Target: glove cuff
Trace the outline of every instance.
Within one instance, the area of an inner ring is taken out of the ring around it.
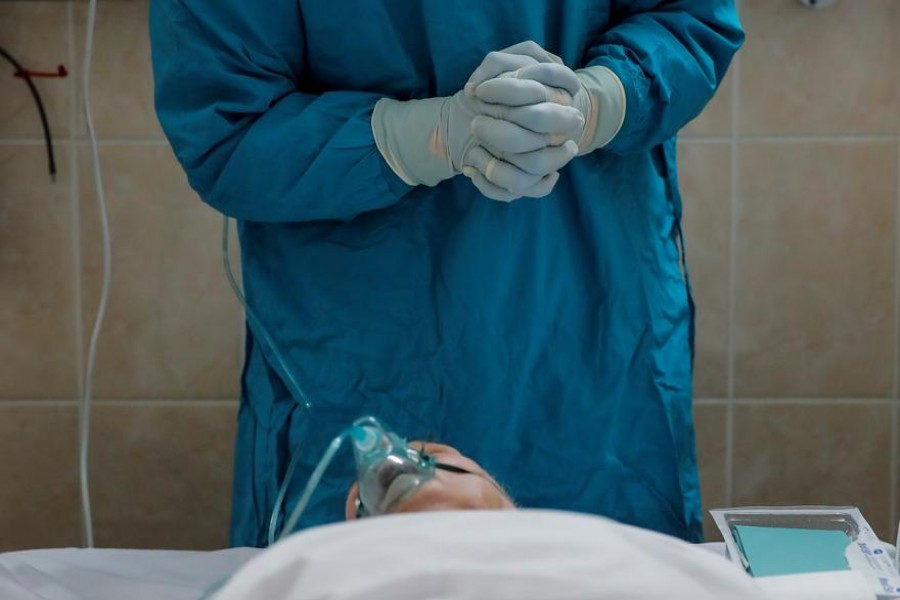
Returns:
[[[372,118],[372,130],[377,148],[391,169],[408,185],[424,185],[432,187],[455,175],[446,146],[446,134],[440,129],[446,112],[447,98],[436,98],[423,100],[401,101],[384,98],[377,103]]]
[[[625,90],[621,81],[615,73],[607,67],[595,66],[576,71],[583,86],[586,98],[585,103],[589,103],[590,107],[583,111],[587,116],[584,134],[579,142],[579,154],[584,155],[608,145],[616,136],[624,124],[627,107]]]

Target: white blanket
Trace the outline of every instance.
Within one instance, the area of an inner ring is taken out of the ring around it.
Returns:
[[[721,556],[675,539],[595,517],[550,511],[426,513],[387,517],[324,527],[290,538],[250,561],[217,596],[215,600],[388,600],[537,600],[614,599],[769,600],[756,582]]]

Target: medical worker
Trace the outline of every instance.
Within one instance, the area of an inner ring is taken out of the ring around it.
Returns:
[[[291,457],[299,459],[297,476],[286,486],[289,511],[330,440],[358,416],[374,414],[406,438],[438,440],[456,448],[498,479],[518,505],[595,513],[690,540],[701,539],[700,501],[691,411],[693,309],[681,257],[681,206],[676,173],[675,136],[712,98],[744,36],[731,0],[154,0],[149,11],[159,119],[194,189],[208,204],[238,221],[246,299],[260,321],[248,325],[236,454],[232,538],[235,545],[261,545]],[[353,467],[348,459],[328,472],[301,524],[307,526],[341,519]]]

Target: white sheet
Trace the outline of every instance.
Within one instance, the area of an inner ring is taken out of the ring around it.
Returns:
[[[236,549],[213,552],[187,552],[165,551],[53,549],[0,554],[0,600],[197,600],[212,586],[228,577],[260,551],[252,549]]]
[[[777,576],[761,578],[756,580],[766,593],[774,599],[795,600],[875,600],[875,593],[863,577],[856,571],[840,571],[838,572],[826,572],[797,575]]]

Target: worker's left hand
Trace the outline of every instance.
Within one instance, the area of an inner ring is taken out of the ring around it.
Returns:
[[[426,482],[409,498],[398,506],[394,513],[405,513],[435,511],[470,510],[491,510],[514,509],[515,505],[498,484],[476,463],[449,446],[433,443],[411,442],[410,447],[420,449],[440,463],[467,471],[467,473],[458,473],[437,469],[434,478]],[[346,519],[351,520],[356,519],[356,501],[359,489],[354,485],[348,496],[346,504]]]
[[[505,109],[501,118],[510,122],[530,129],[533,122],[532,116],[521,108],[550,103],[574,107],[583,117],[581,127],[574,131],[570,139],[581,146],[584,140],[593,130],[596,111],[592,105],[591,96],[580,75],[562,63],[560,59],[547,52],[531,41],[491,55],[492,59],[475,71],[465,87],[467,93],[493,106]],[[497,149],[507,153],[516,151],[507,147]],[[523,52],[528,54],[529,61],[520,57]],[[537,59],[545,56],[552,57],[542,61]],[[476,138],[485,143],[477,131]],[[512,56],[506,56],[512,50]]]

